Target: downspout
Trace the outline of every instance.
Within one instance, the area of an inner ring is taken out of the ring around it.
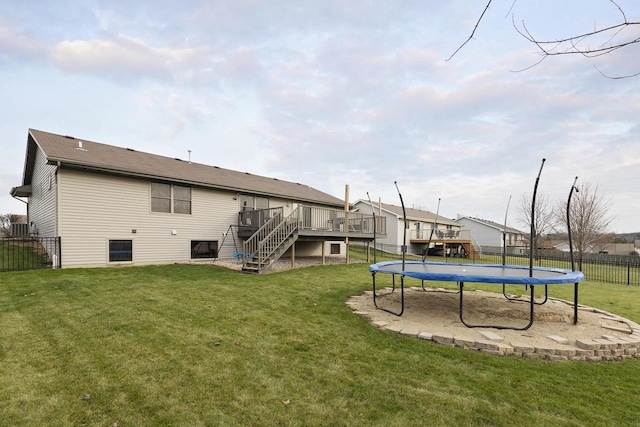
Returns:
[[[15,199],[28,205],[28,202],[23,200],[19,198],[17,197],[19,196],[12,195],[11,197]]]

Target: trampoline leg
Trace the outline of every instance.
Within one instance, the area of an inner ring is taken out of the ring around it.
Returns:
[[[396,316],[400,316],[403,314],[405,306],[404,301],[404,276],[401,276],[401,288],[400,286],[401,294],[401,309],[398,313],[393,311],[379,306],[377,302],[375,272],[372,272],[372,279],[373,301],[376,308],[394,315]],[[393,275],[394,289],[395,291],[395,275]],[[388,295],[394,291],[392,291],[384,295]]]
[[[506,286],[507,285],[503,284],[503,294],[506,299],[510,301],[523,302],[527,302],[529,301],[523,299],[517,298],[513,298],[507,295],[505,290]],[[545,287],[545,299],[541,302],[534,302],[535,305],[541,305],[545,304],[548,300],[548,285],[544,285]],[[528,288],[529,285],[525,285],[525,288]]]
[[[459,316],[460,320],[466,327],[471,328],[490,328],[499,329],[522,330],[526,330],[530,328],[533,323],[534,319],[534,286],[530,284],[530,297],[529,306],[530,304],[529,322],[526,326],[522,327],[514,327],[502,325],[488,325],[472,324],[465,322],[463,315],[463,293],[464,283],[459,281],[460,296],[459,305]]]

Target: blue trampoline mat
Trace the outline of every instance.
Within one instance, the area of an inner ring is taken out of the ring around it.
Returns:
[[[577,283],[584,280],[583,272],[553,268],[533,267],[531,276],[529,266],[482,264],[469,264],[434,262],[404,261],[404,270],[402,261],[390,261],[370,265],[369,270],[373,273],[379,273],[397,274],[422,280],[439,281],[488,283],[533,285],[547,285]]]

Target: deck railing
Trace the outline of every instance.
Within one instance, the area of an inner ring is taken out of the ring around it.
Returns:
[[[258,228],[265,224],[271,218],[275,216],[279,216],[279,218],[282,218],[283,212],[283,207],[278,207],[276,208],[261,209],[255,210],[250,210],[239,212],[239,220],[238,225],[241,226],[253,227]]]
[[[301,205],[293,212],[298,211],[296,214],[299,221],[299,228],[303,230],[333,231],[340,232],[372,234],[374,231],[374,226],[373,215],[350,212],[346,212],[343,210],[304,205]],[[239,220],[238,225],[242,228],[252,227],[256,230],[262,227],[274,217],[280,220],[284,218],[282,207],[274,208],[245,211],[239,212]],[[386,234],[386,218],[377,216],[375,218],[375,228],[376,234],[382,235]],[[345,223],[349,225],[345,229]]]
[[[326,232],[328,237],[333,233],[339,238],[350,236],[356,237],[363,234],[374,235],[374,223],[373,216],[359,213],[346,212],[342,210],[303,205],[299,205],[287,218],[283,217],[281,208],[265,210],[240,212],[240,226],[248,227],[254,224],[260,224],[259,228],[243,243],[243,268],[251,265],[260,270],[274,260],[292,244],[291,237],[303,230]],[[386,225],[385,218],[376,218],[376,234],[386,234]]]
[[[470,230],[459,230],[449,229],[443,230],[441,229],[433,230],[433,234],[431,229],[422,229],[418,230],[414,229],[411,232],[410,240],[429,240],[431,237],[431,240],[471,240],[472,236]]]
[[[346,212],[342,210],[309,206],[300,206],[301,229],[324,231],[331,231],[353,233],[373,234],[374,230],[374,222],[373,215],[365,214],[357,212]],[[376,222],[375,227],[376,234],[386,234],[386,223],[385,218],[376,216],[375,219]]]

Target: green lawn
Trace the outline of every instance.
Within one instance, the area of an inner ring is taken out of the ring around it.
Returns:
[[[4,241],[0,239],[0,272],[25,270],[31,268],[42,268],[52,265],[42,254],[46,251],[35,243],[20,241],[14,243],[8,240]]]
[[[640,426],[640,400],[638,396],[640,358],[617,362],[555,362],[496,356],[445,346],[376,329],[344,305],[349,296],[370,289],[371,281],[367,263],[309,268],[258,276],[246,275],[211,266],[183,265],[97,269],[46,270],[0,274],[0,426],[127,426],[270,425],[401,426],[414,425],[571,426]],[[640,321],[640,287],[583,282],[580,302]],[[556,295],[570,299],[572,286]]]

